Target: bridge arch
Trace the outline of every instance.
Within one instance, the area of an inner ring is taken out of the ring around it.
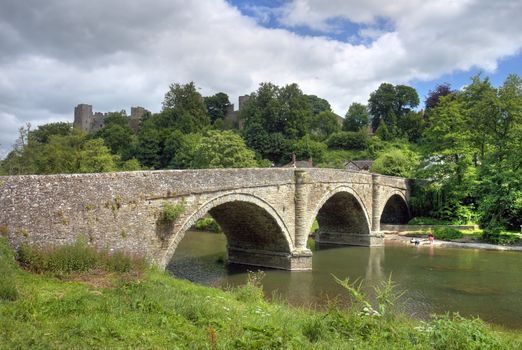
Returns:
[[[400,191],[396,190],[390,193],[387,197],[386,201],[383,201],[384,204],[380,211],[380,224],[406,224],[410,217],[410,211],[407,199],[404,193]]]
[[[364,237],[370,235],[371,227],[368,211],[361,197],[352,187],[343,185],[335,188],[323,196],[316,206],[308,226],[310,230],[314,220],[317,219],[320,227],[316,233],[316,241],[324,243],[344,244],[365,245],[368,238]]]
[[[162,260],[163,266],[167,265],[173,256],[178,245],[185,235],[186,231],[190,229],[196,222],[208,213],[217,221],[227,238],[227,248],[229,255],[229,261],[231,251],[249,251],[255,254],[266,252],[284,255],[289,255],[293,249],[293,243],[287,227],[275,209],[267,202],[254,195],[242,193],[230,193],[215,197],[205,203],[195,210],[183,223],[181,227],[172,236]]]

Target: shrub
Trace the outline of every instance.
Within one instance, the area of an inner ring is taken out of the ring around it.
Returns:
[[[483,231],[481,238],[485,242],[493,244],[506,245],[512,245],[516,244],[520,242],[520,236],[514,232],[513,234],[505,232],[502,232],[500,228],[488,228]]]
[[[457,314],[451,317],[448,315],[436,317],[424,330],[429,333],[432,347],[437,350],[456,349],[474,349],[478,350],[487,349],[497,349],[504,348],[499,337],[493,332],[479,319],[475,319],[471,320],[463,318]]]
[[[215,232],[217,233],[222,231],[219,225],[213,218],[209,217],[204,217],[196,222],[195,227],[197,230]]]
[[[329,148],[340,149],[356,149],[363,150],[368,148],[370,141],[368,134],[364,131],[360,132],[350,132],[344,131],[332,134],[327,140],[327,144]]]
[[[164,202],[162,206],[161,216],[160,217],[162,221],[171,223],[177,220],[180,215],[184,212],[185,208],[185,203],[183,202],[178,203],[174,205],[168,202]]]
[[[394,149],[380,154],[374,162],[370,170],[373,172],[385,175],[407,177],[411,177],[418,164],[418,157],[416,153],[407,150]]]
[[[448,241],[450,240],[459,239],[463,237],[463,233],[460,231],[456,229],[449,227],[443,227],[441,228],[436,228],[433,233],[434,238],[438,239],[439,240],[444,240]]]
[[[444,225],[451,224],[447,221],[431,217],[424,217],[421,216],[413,218],[407,223],[410,225]]]

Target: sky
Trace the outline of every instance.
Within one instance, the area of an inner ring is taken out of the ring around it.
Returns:
[[[441,83],[450,83],[454,89],[463,88],[474,74],[490,77],[494,85],[500,85],[510,73],[522,75],[522,0],[365,0],[259,0],[208,0],[194,1],[172,0],[1,0],[0,5],[0,156],[5,156],[15,142],[19,128],[29,122],[33,126],[58,121],[72,122],[74,106],[80,103],[92,104],[94,111],[117,111],[135,106],[142,106],[157,113],[170,83],[194,82],[203,96],[225,91],[237,107],[237,97],[255,91],[261,82],[272,82],[279,85],[297,82],[305,94],[313,94],[328,100],[336,113],[343,115],[352,102],[366,102],[370,94],[383,82],[409,85],[416,88],[422,102],[428,92]]]

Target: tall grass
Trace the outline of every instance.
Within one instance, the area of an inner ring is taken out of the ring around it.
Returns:
[[[15,278],[16,269],[14,255],[5,237],[0,237],[0,300],[11,301],[15,301],[18,297],[18,291]]]
[[[27,270],[36,273],[42,273],[60,276],[76,273],[96,272],[114,272],[118,273],[137,272],[143,272],[147,265],[143,258],[129,255],[119,251],[112,252],[106,249],[99,250],[89,245],[82,241],[78,241],[73,244],[53,247],[38,247],[27,245],[22,245],[19,249],[17,255],[17,259],[21,266]]]

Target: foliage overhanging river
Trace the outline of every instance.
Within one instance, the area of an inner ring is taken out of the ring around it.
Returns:
[[[313,271],[295,272],[265,269],[266,275],[262,282],[266,294],[270,297],[274,293],[291,304],[301,306],[324,307],[332,300],[346,297],[346,292],[334,282],[332,274],[342,279],[349,277],[350,281],[360,278],[364,279],[365,290],[369,290],[392,274],[392,280],[398,285],[398,289],[407,291],[401,299],[402,310],[407,314],[426,319],[432,313],[458,312],[463,316],[479,316],[484,320],[511,328],[522,329],[522,254],[518,252],[507,252],[423,246],[390,245],[375,248],[340,246],[318,249],[312,242],[313,258]],[[168,268],[174,276],[216,287],[240,285],[246,282],[247,270],[258,270],[258,267],[228,266],[222,263],[226,252],[226,238],[223,234],[189,231],[180,243]]]

